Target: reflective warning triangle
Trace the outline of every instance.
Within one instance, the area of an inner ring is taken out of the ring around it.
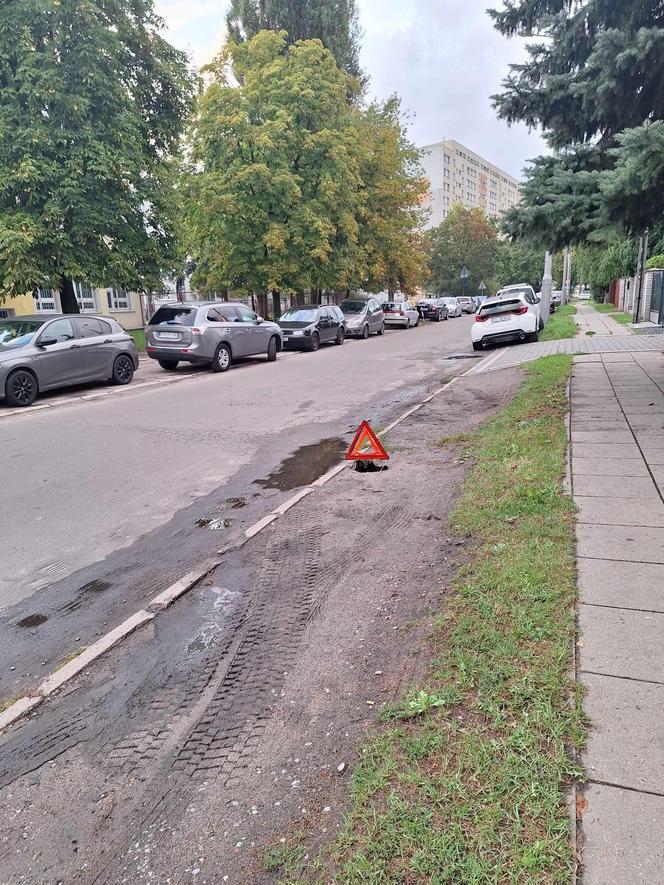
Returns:
[[[379,460],[384,461],[389,460],[389,456],[373,431],[367,421],[363,421],[359,428],[353,441],[346,455],[346,460],[355,461],[366,460],[370,461]]]

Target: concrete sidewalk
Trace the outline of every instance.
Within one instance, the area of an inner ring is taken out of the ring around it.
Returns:
[[[588,303],[582,303],[577,306],[577,312],[575,316],[575,321],[579,328],[578,337],[592,333],[591,337],[596,336],[617,336],[624,337],[628,333],[625,327],[609,316],[598,311],[595,307]]]
[[[637,882],[664,883],[664,617],[664,359],[661,354],[638,352],[590,355],[575,359],[571,391],[571,460],[573,496],[578,509],[577,543],[580,595],[580,630],[579,678],[586,690],[585,709],[593,723],[584,760],[590,783],[584,793],[588,803],[580,828],[580,847],[586,885],[626,885]]]

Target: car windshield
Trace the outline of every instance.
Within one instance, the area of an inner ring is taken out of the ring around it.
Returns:
[[[455,305],[456,303],[456,298],[443,298],[442,301],[445,305]]]
[[[523,307],[523,302],[519,299],[512,299],[499,302],[485,303],[480,307],[479,314],[483,316],[488,316],[508,313],[516,309]]]
[[[382,305],[382,306],[384,310],[397,310],[401,308],[401,303],[395,302],[387,302]]]
[[[367,307],[367,303],[363,301],[343,301],[340,306],[344,314],[359,314],[365,311]]]
[[[528,287],[523,287],[521,288],[513,288],[502,290],[497,293],[496,298],[507,298],[505,297],[513,298],[517,296],[522,295],[531,294],[531,289]]]
[[[27,345],[32,339],[36,331],[43,325],[43,321],[23,320],[14,320],[0,323],[0,350],[17,349]]]
[[[306,323],[311,323],[316,321],[318,312],[316,309],[306,309],[300,308],[286,311],[280,318],[282,321]]]
[[[156,312],[150,321],[150,325],[173,324],[192,326],[195,324],[196,310],[189,307],[160,307]]]

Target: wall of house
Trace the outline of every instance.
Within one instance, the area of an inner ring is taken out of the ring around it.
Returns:
[[[81,307],[81,313],[104,315],[113,318],[127,330],[143,329],[143,322],[139,293],[127,293],[128,308],[120,308],[114,305],[113,298],[109,304],[109,290],[104,287],[91,290],[93,297],[91,303]],[[36,303],[32,295],[28,294],[9,299],[0,304],[0,317],[13,316],[23,316],[38,313],[61,313],[59,293],[53,293],[54,308],[44,308],[43,304]]]

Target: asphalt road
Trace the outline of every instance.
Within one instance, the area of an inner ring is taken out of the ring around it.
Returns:
[[[154,594],[225,545],[297,487],[312,481],[339,459],[341,450],[363,417],[381,425],[426,387],[469,366],[447,357],[470,350],[470,316],[406,331],[394,330],[379,338],[327,347],[314,354],[283,354],[275,364],[249,360],[223,375],[197,370],[176,383],[152,364],[142,367],[138,377],[165,382],[114,391],[97,399],[80,399],[103,391],[97,388],[48,398],[49,409],[0,419],[0,444],[3,452],[2,567],[0,574],[0,697],[18,693],[70,652],[116,624]]]

